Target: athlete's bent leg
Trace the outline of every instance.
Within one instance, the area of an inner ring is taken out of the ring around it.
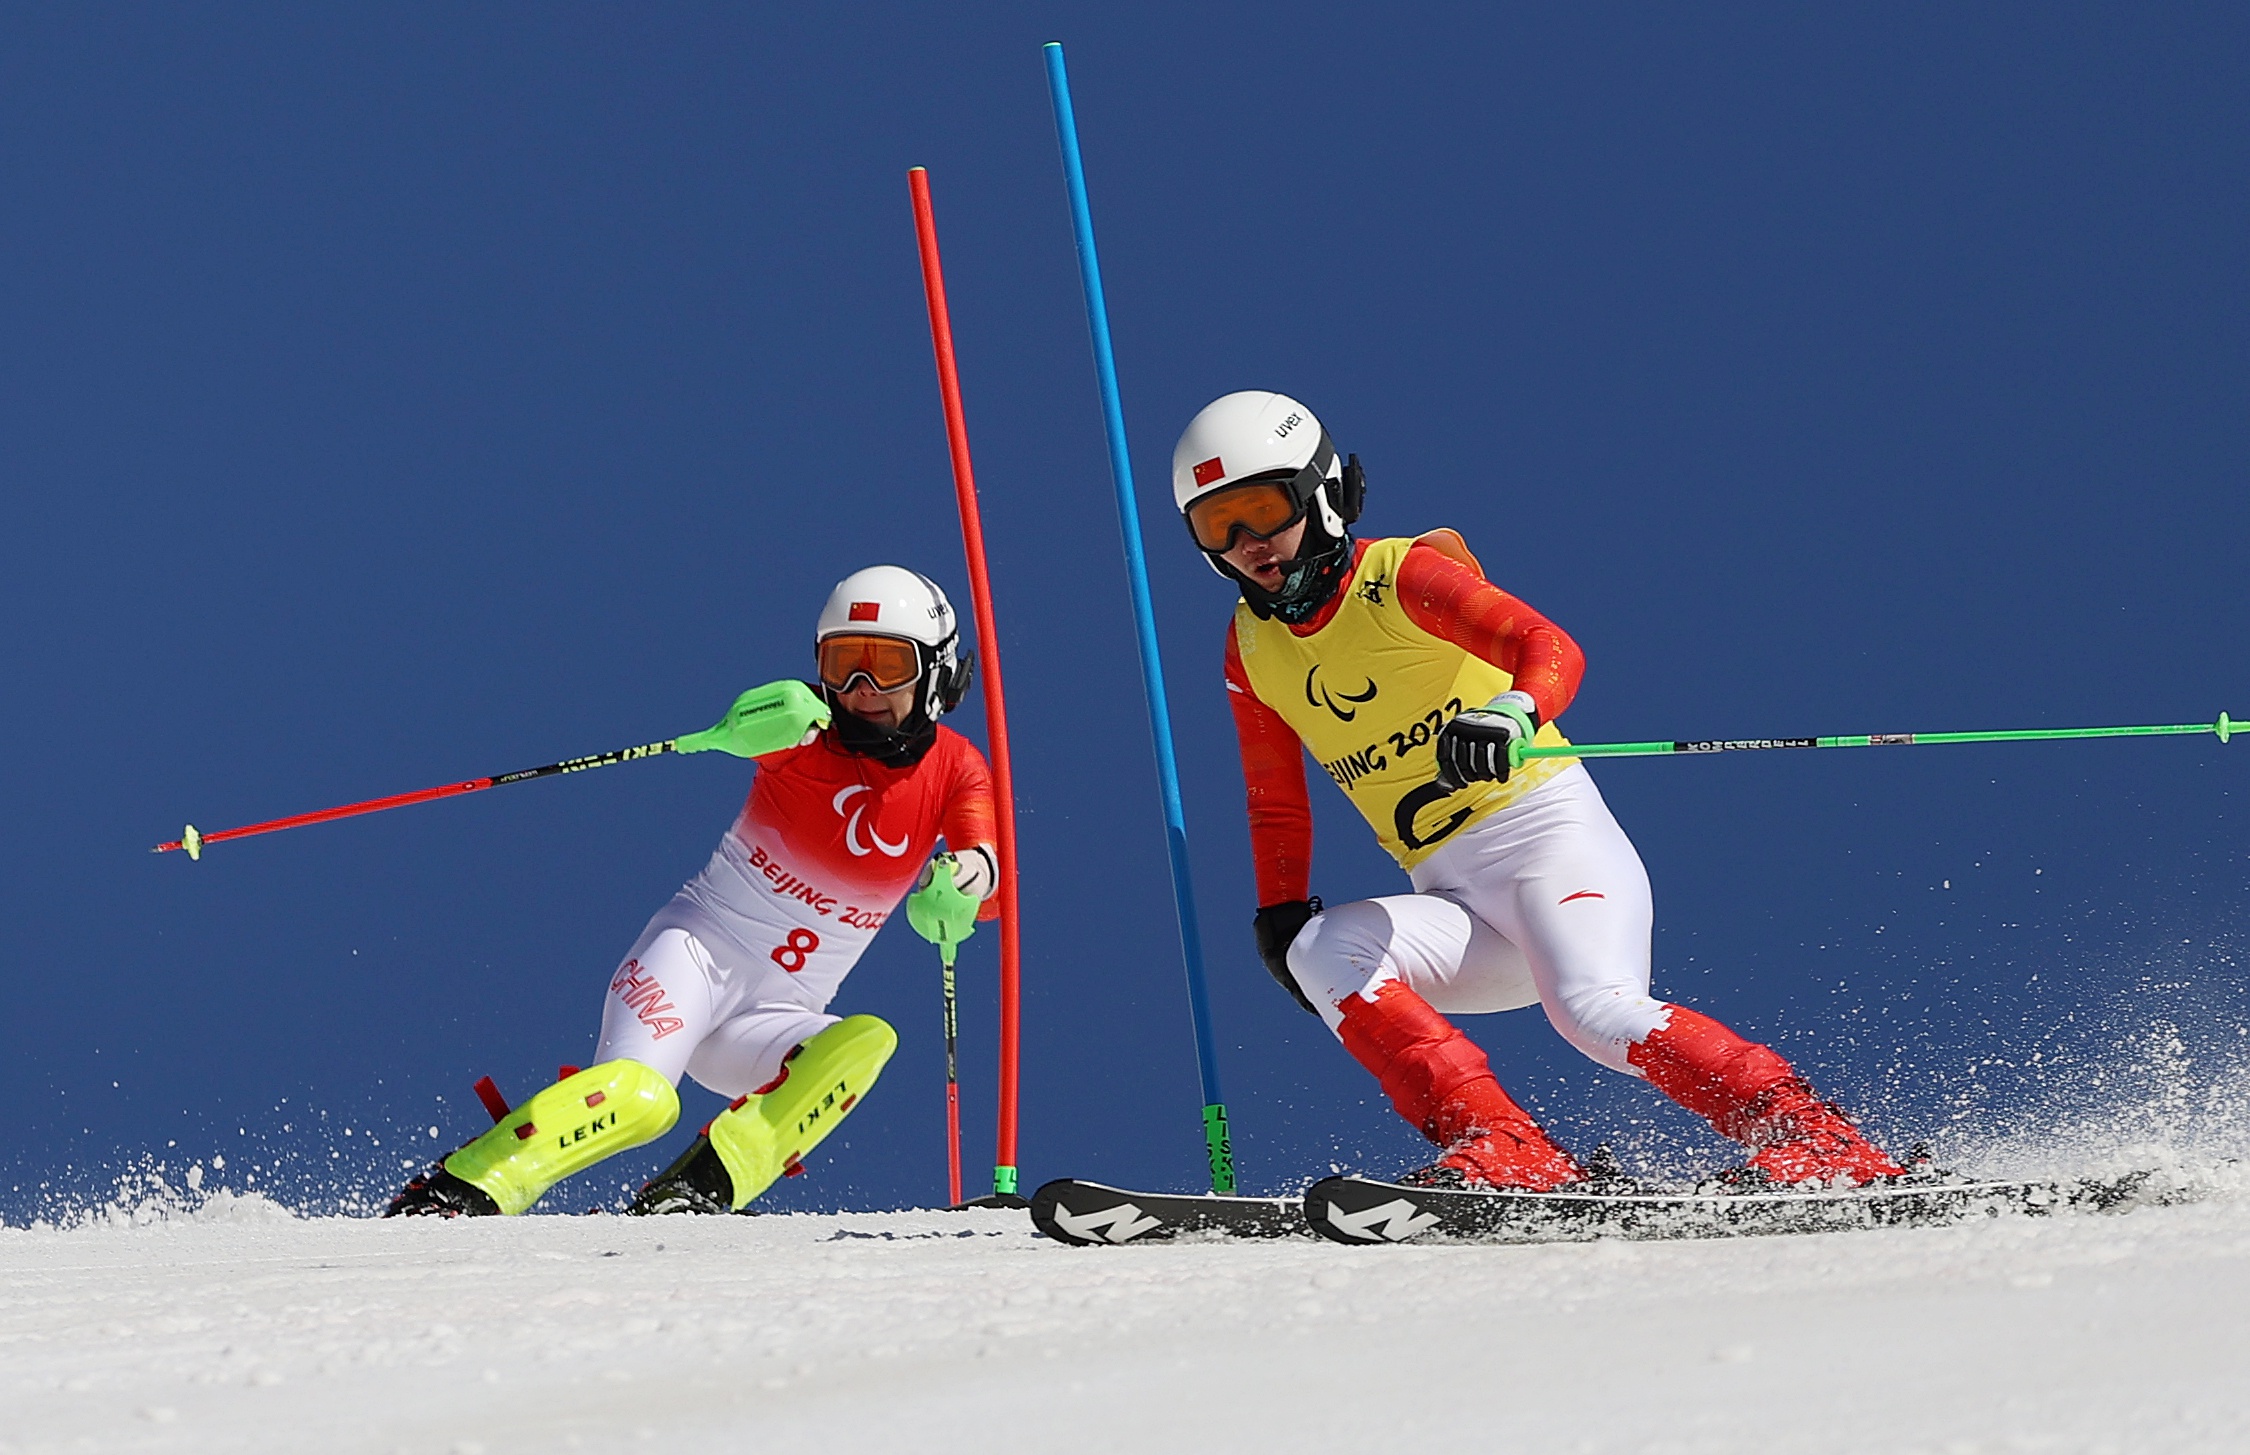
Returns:
[[[1537,996],[1521,958],[1493,931],[1458,904],[1438,895],[1410,895],[1341,905],[1310,921],[1290,947],[1289,968],[1349,1052],[1376,1077],[1397,1111],[1445,1153],[1409,1181],[1548,1189],[1582,1178],[1582,1171],[1500,1087],[1483,1052],[1440,1013],[1423,993],[1448,996],[1451,1009],[1499,1010],[1529,1003]]]
[[[1424,893],[1381,897],[1339,905],[1309,920],[1288,949],[1290,972],[1333,1031],[1341,1021],[1341,1001],[1386,980],[1401,980],[1443,1013],[1476,1015],[1536,1004],[1540,993],[1522,954],[1489,925],[1445,894]]]
[[[1820,1101],[1778,1053],[1740,1038],[1712,1018],[1650,996],[1650,940],[1653,915],[1647,876],[1636,852],[1582,768],[1572,768],[1518,804],[1474,826],[1416,870],[1416,883],[1446,888],[1523,950],[1550,1020],[1572,1045],[1603,1065],[1643,1078],[1726,1135],[1751,1147],[1750,1168],[1776,1182],[1842,1178],[1857,1183],[1900,1173],[1898,1166],[1861,1136],[1838,1110]]]
[[[1339,1036],[1347,1050],[1377,1078],[1398,1112],[1445,1152],[1436,1162],[1406,1180],[1430,1185],[1474,1185],[1548,1190],[1581,1179],[1585,1173],[1500,1087],[1483,1052],[1404,982],[1387,979],[1343,1001]]]
[[[780,1057],[777,1072],[768,1082],[737,1098],[674,1164],[643,1188],[629,1211],[637,1213],[737,1211],[801,1165],[803,1157],[828,1136],[871,1087],[897,1046],[896,1032],[878,1017],[859,1015],[834,1022]]]
[[[687,1062],[687,1074],[702,1085],[732,1100],[764,1090],[781,1075],[785,1060],[795,1054],[799,1048],[839,1022],[841,1017],[808,1009],[794,1001],[757,1001],[723,1020],[702,1039]]]
[[[595,1063],[626,1057],[657,1069],[675,1086],[708,1035],[720,1021],[728,1002],[727,974],[701,939],[685,928],[664,924],[661,915],[643,935],[609,979],[594,1059]]]
[[[609,978],[593,1068],[541,1091],[492,1129],[408,1183],[384,1215],[470,1215],[520,1212],[561,1178],[665,1133],[678,1117],[675,1084],[725,1003],[724,974],[701,941],[660,912]],[[567,1148],[547,1145],[549,1126],[582,1133]],[[601,1078],[576,1091],[568,1090],[598,1073]],[[572,1097],[596,1097],[575,1108]],[[637,1067],[643,1076],[616,1069]]]
[[[1822,1101],[1777,1051],[1746,1040],[1712,1018],[1682,1006],[1668,1006],[1666,1020],[1629,1051],[1634,1068],[1683,1107],[1705,1118],[1719,1132],[1752,1148],[1746,1169],[1776,1184],[1842,1180],[1856,1185],[1902,1174],[1904,1169],[1862,1135],[1838,1106]]]
[[[497,1124],[414,1181],[392,1201],[384,1215],[512,1215],[524,1212],[552,1185],[606,1157],[662,1136],[677,1120],[679,1105],[674,1087],[660,1072],[631,1059],[617,1059],[582,1070],[548,1087],[515,1108]]]
[[[691,1055],[686,1070],[701,1084],[732,1099],[731,1111],[783,1084],[785,1063],[821,1032],[838,1023],[840,1018],[810,1009],[792,999],[753,1003],[712,1029]],[[708,1124],[680,1157],[643,1187],[630,1208],[635,1213],[674,1212],[724,1213],[736,1207],[736,1181],[712,1144]]]

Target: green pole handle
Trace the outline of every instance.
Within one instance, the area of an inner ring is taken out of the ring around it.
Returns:
[[[826,703],[805,682],[783,679],[741,693],[717,725],[702,731],[683,735],[674,740],[674,750],[683,754],[717,750],[749,760],[797,745],[811,729],[828,727],[832,715]]]
[[[907,896],[908,921],[915,932],[938,948],[945,967],[954,967],[958,945],[974,934],[976,917],[982,903],[958,888],[954,877],[955,858],[949,851],[933,857],[928,881]]]
[[[1640,757],[1771,749],[1826,748],[2036,741],[2215,734],[2223,744],[2238,732],[2250,733],[2250,722],[2236,722],[2222,711],[2215,723],[1962,732],[1876,734],[1727,740],[1689,740],[1597,744],[1535,745],[1517,741],[1511,744],[1510,766],[1520,767],[1526,761],[1549,758]]]

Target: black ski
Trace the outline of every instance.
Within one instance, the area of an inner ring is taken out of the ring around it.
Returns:
[[[1186,1235],[1219,1235],[1247,1238],[1303,1236],[1308,1232],[1299,1199],[1151,1193],[1131,1191],[1073,1179],[1057,1179],[1040,1186],[1031,1200],[1031,1216],[1039,1231],[1061,1242],[1085,1246],[1168,1240]]]
[[[1348,1176],[1331,1177],[1315,1183],[1305,1194],[1304,1217],[1314,1231],[1337,1242],[1360,1244],[1417,1240],[1522,1243],[1590,1240],[1597,1238],[1656,1239],[1706,1238],[1939,1225],[2012,1212],[2042,1215],[2070,1209],[2109,1210],[2133,1204],[2149,1174],[2143,1172],[2106,1180],[1946,1180],[1935,1176],[1842,1190],[1670,1191],[1639,1189],[1540,1192],[1420,1188]]]

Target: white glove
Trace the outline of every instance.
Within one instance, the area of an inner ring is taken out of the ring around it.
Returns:
[[[975,900],[981,901],[989,897],[998,886],[996,858],[988,847],[979,845],[967,848],[954,857],[954,883],[957,890]],[[939,859],[934,857],[924,868],[917,882],[917,888],[926,887],[933,879]]]
[[[954,872],[956,887],[963,893],[980,901],[990,897],[998,887],[997,862],[993,850],[978,844],[958,853]]]

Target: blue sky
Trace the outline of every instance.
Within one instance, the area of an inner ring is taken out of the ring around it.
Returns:
[[[1297,394],[1368,467],[1370,533],[1459,527],[1494,576],[1574,632],[1591,668],[1565,729],[1582,740],[2192,721],[2250,713],[2250,602],[2243,591],[2250,22],[2226,7],[1223,7],[1159,5],[754,10],[712,6],[73,7],[0,19],[0,463],[12,508],[4,552],[0,1043],[22,1092],[0,1180],[0,1213],[19,1222],[139,1161],[228,1158],[314,1200],[375,1188],[479,1126],[468,1083],[488,1071],[517,1096],[590,1049],[604,978],[650,912],[705,859],[748,783],[732,759],[660,760],[216,849],[200,864],[144,852],[158,839],[654,739],[708,724],[741,687],[808,671],[811,620],[834,579],[876,560],[916,565],[967,602],[904,175],[931,168],[1013,697],[1026,887],[1023,1173],[1196,1186],[1199,1104],[1114,512],[1038,45],[1069,46],[1171,683],[1227,1091],[1246,1184],[1283,1188],[1334,1162],[1395,1171],[1418,1153],[1364,1076],[1257,968],[1239,777],[1216,664],[1229,595],[1171,524],[1165,470],[1175,432],[1207,398],[1244,386]],[[2199,740],[1611,764],[1598,779],[1655,876],[1658,988],[1782,1045],[1889,1138],[1957,1149],[2035,1122],[2145,1115],[2167,1086],[2225,1084],[2250,1018],[2241,963],[2250,749]],[[936,957],[901,927],[881,937],[837,1004],[899,1025],[900,1057],[789,1207],[923,1203],[943,1192]],[[1504,1078],[1578,1146],[1609,1138],[1649,1165],[1714,1163],[1725,1149],[1650,1094],[1578,1059],[1527,1011],[1473,1023]],[[1319,893],[1339,901],[1403,884],[1337,795],[1320,788]],[[990,1157],[992,943],[964,952],[970,1180]],[[647,1174],[716,1103],[693,1093],[681,1132],[560,1197],[577,1207]]]

